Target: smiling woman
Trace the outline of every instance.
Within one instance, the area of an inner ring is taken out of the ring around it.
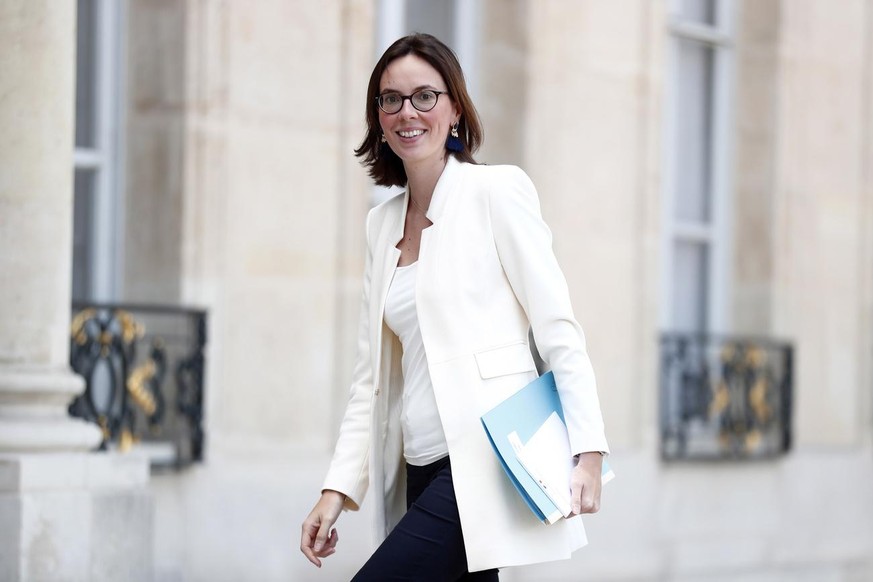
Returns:
[[[379,186],[406,186],[407,176],[400,153],[394,150],[384,132],[383,122],[393,113],[383,107],[384,95],[390,93],[411,97],[413,92],[423,89],[432,89],[437,94],[433,109],[439,110],[447,100],[455,114],[460,151],[453,150],[452,155],[461,162],[476,163],[472,155],[482,143],[483,133],[479,116],[469,96],[462,70],[453,52],[442,43],[430,35],[418,34],[402,38],[389,47],[374,67],[367,90],[367,133],[361,145],[355,152],[370,169],[370,175]],[[395,114],[401,118],[408,100],[419,113],[431,112],[410,100],[403,99]],[[405,90],[400,90],[400,82],[413,83]],[[447,128],[442,144],[451,136]]]
[[[441,88],[443,82],[440,74],[424,60],[414,55],[407,55],[391,62],[381,76],[379,103],[379,122],[388,145],[393,153],[402,161],[408,177],[418,173],[431,174],[436,171],[438,176],[445,164],[446,142],[450,129],[460,119],[460,109],[445,89]],[[424,103],[427,109],[423,110],[415,105],[416,101]],[[385,111],[385,103],[392,105],[393,111]],[[446,95],[444,99],[438,99],[441,93]]]
[[[336,551],[339,536],[333,527],[343,509],[357,510],[370,489],[380,545],[353,581],[496,581],[497,568],[565,558],[586,542],[581,520],[568,519],[547,527],[537,520],[513,489],[491,447],[479,419],[500,396],[512,394],[537,376],[527,338],[531,328],[541,355],[555,375],[576,464],[568,486],[575,514],[598,511],[600,500],[602,453],[608,452],[596,389],[582,331],[574,317],[565,280],[552,251],[550,231],[541,218],[536,190],[524,172],[513,166],[478,166],[472,156],[482,141],[482,130],[455,54],[432,35],[414,34],[397,40],[375,65],[367,92],[367,134],[357,153],[378,185],[405,186],[405,191],[371,210],[367,220],[367,253],[355,373],[335,452],[320,498],[302,526],[301,551],[316,565]]]

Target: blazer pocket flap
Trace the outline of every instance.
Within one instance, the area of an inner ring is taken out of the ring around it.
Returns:
[[[481,378],[486,379],[510,374],[526,372],[535,370],[535,366],[528,344],[521,342],[514,344],[486,350],[474,354]]]

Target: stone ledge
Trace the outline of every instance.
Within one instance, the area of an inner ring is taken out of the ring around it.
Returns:
[[[20,365],[12,366],[4,364],[0,366],[0,398],[10,394],[30,395],[63,394],[70,398],[83,392],[85,388],[85,380],[80,376],[74,373],[67,367],[29,366]]]
[[[0,454],[57,453],[77,452],[82,453],[92,450],[100,443],[102,436],[98,427],[79,419],[70,417],[67,412],[68,403],[85,389],[84,380],[66,367],[10,365],[0,363]]]
[[[148,486],[150,472],[148,458],[135,454],[122,455],[115,453],[53,453],[17,455],[4,453],[0,455],[0,492],[15,492],[19,493],[41,491],[86,489],[91,490],[116,489],[125,489]]]
[[[0,455],[19,455],[83,454],[97,447],[102,439],[101,432],[97,426],[80,419],[69,417],[60,417],[56,418],[3,420],[0,424]]]

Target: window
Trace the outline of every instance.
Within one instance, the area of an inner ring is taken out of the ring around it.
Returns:
[[[121,175],[118,132],[120,93],[120,21],[123,3],[94,0],[77,0],[77,31],[74,182],[73,271],[73,299],[78,300],[110,300],[116,298],[119,276],[120,244],[123,239],[118,232],[122,222],[117,219],[120,208],[119,183]]]
[[[790,450],[793,352],[791,344],[767,339],[732,337],[727,309],[730,292],[732,135],[733,113],[733,20],[736,4],[731,0],[671,0],[669,27],[669,72],[667,90],[664,203],[664,270],[663,274],[660,355],[660,409],[661,455],[664,460],[762,459],[778,457]]]
[[[665,263],[663,294],[662,328],[682,332],[724,332],[727,325],[728,270],[730,246],[728,222],[729,213],[731,148],[730,123],[732,112],[733,81],[732,77],[733,55],[732,26],[734,3],[730,0],[672,0],[670,20],[670,74],[668,94],[664,235]]]
[[[413,32],[420,32],[432,34],[444,42],[455,51],[464,70],[469,90],[475,99],[475,88],[480,9],[479,0],[380,0],[378,8],[377,59],[396,39]]]

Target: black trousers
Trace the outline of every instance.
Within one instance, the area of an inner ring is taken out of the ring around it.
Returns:
[[[407,513],[357,574],[351,582],[499,582],[497,569],[469,573],[457,505],[452,480],[450,460],[446,457],[423,467],[407,465]]]

